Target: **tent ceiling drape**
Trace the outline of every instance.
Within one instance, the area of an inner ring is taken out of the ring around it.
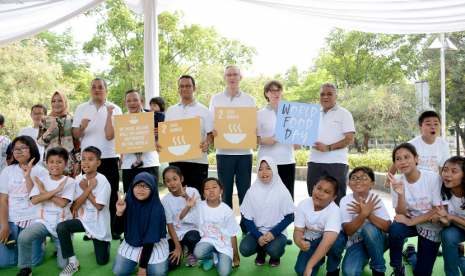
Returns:
[[[232,2],[242,2],[260,6],[266,9],[275,9],[317,22],[335,27],[368,32],[405,34],[414,33],[438,33],[465,30],[465,0],[459,0],[326,0],[222,0]],[[0,0],[0,46],[15,42],[51,28],[79,15],[105,1],[100,0]],[[144,40],[145,91],[146,99],[158,95],[159,82],[158,77],[158,43],[157,24],[156,15],[166,9],[174,0],[123,0],[130,9],[137,13],[144,14],[145,20]]]

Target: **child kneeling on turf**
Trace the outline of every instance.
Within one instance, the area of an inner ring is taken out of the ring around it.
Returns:
[[[294,241],[301,250],[294,268],[298,275],[303,276],[318,275],[319,268],[324,262],[325,255],[329,256],[326,267],[328,276],[332,276],[339,275],[339,267],[347,238],[341,231],[341,216],[339,207],[334,202],[337,196],[338,186],[337,180],[331,176],[322,176],[313,188],[312,197],[301,201],[298,206],[294,223],[295,227],[294,232]]]
[[[29,195],[32,204],[37,204],[35,220],[33,224],[20,233],[18,241],[18,267],[21,269],[17,276],[28,275],[32,275],[31,266],[31,257],[32,241],[49,236],[53,236],[53,242],[57,251],[57,263],[59,268],[64,269],[68,263],[67,259],[62,258],[61,247],[56,231],[57,226],[60,222],[72,219],[72,214],[70,210],[71,203],[74,199],[75,187],[75,180],[71,178],[63,176],[62,174],[67,165],[69,154],[65,148],[56,147],[51,149],[47,152],[46,159],[47,169],[51,175],[40,179],[35,176],[35,185]]]
[[[342,221],[342,226],[345,234],[349,236],[345,255],[342,264],[342,274],[345,276],[361,276],[363,273],[363,268],[368,260],[373,276],[378,276],[385,275],[386,268],[384,256],[384,251],[388,249],[388,238],[387,234],[391,221],[383,201],[377,197],[379,196],[369,191],[374,187],[375,176],[373,170],[367,167],[361,166],[353,169],[349,176],[349,186],[354,193],[342,198],[340,202]]]
[[[88,237],[92,239],[97,263],[101,265],[107,264],[109,260],[111,235],[109,204],[111,191],[111,187],[105,176],[97,172],[97,169],[100,164],[101,151],[92,145],[84,149],[81,159],[81,167],[85,173],[77,178],[76,181],[80,185],[76,185],[75,196],[75,200],[71,207],[78,214],[78,218],[62,222],[58,224],[57,229],[58,236],[61,245],[63,258],[69,260],[68,266],[59,274],[62,276],[70,276],[79,270],[80,266],[79,262],[75,256],[71,237],[72,233],[85,232]]]
[[[223,192],[223,187],[220,181],[215,178],[206,178],[202,185],[202,193],[206,200],[196,204],[197,199],[201,196],[194,195],[186,200],[186,206],[180,216],[183,222],[194,223],[199,226],[199,231],[202,238],[196,246],[194,250],[194,256],[199,260],[203,260],[203,266],[204,270],[212,269],[214,254],[217,261],[217,271],[220,276],[228,276],[231,272],[231,267],[238,267],[240,259],[237,247],[237,240],[236,236],[240,234],[241,230],[238,224],[231,208],[221,201],[221,195]]]
[[[271,157],[265,156],[258,161],[257,166],[258,178],[247,192],[243,201],[239,209],[244,217],[244,221],[249,232],[242,240],[240,246],[240,252],[244,257],[248,257],[257,253],[255,261],[255,265],[263,265],[265,262],[266,254],[270,255],[269,266],[278,266],[280,263],[280,258],[284,254],[287,241],[287,227],[292,221],[295,208],[291,195],[279,176],[277,164]]]

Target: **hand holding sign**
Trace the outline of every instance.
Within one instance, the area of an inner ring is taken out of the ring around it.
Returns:
[[[278,109],[275,130],[275,140],[283,143],[304,145],[313,146],[317,140],[321,106],[314,104],[306,104],[280,101]]]

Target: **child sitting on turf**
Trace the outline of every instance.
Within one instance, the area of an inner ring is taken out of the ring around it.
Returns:
[[[362,166],[353,169],[349,176],[349,186],[354,193],[345,196],[340,201],[342,221],[342,226],[345,234],[349,236],[345,255],[342,264],[342,274],[345,276],[361,276],[363,273],[363,268],[368,260],[373,276],[378,276],[385,275],[386,268],[385,264],[384,253],[388,248],[388,239],[387,234],[391,221],[385,206],[379,196],[369,191],[374,187],[375,175],[372,169]]]
[[[180,215],[182,211],[186,206],[186,200],[190,195],[199,194],[198,190],[194,188],[182,186],[183,176],[179,167],[173,166],[168,166],[163,172],[163,179],[165,184],[171,192],[162,199],[162,203],[164,207],[169,236],[168,240],[170,253],[169,264],[169,270],[173,270],[177,268],[184,254],[183,246],[187,246],[188,252],[186,266],[190,267],[194,267],[198,265],[198,261],[193,254],[195,246],[201,240],[197,225],[194,223],[181,222]],[[196,203],[200,203],[201,201],[199,197]]]
[[[160,201],[158,191],[158,186],[154,178],[150,173],[142,172],[135,177],[131,184],[127,194],[122,197],[118,196],[119,199],[116,205],[116,216],[114,222],[114,232],[119,235],[124,232],[124,239],[120,246],[112,268],[113,273],[117,276],[121,275],[132,275],[135,267],[139,263],[138,275],[152,275],[157,276],[166,275],[168,271],[168,261],[169,251],[168,242],[166,236],[166,222],[164,209]]]
[[[389,228],[390,264],[394,269],[393,274],[397,276],[405,275],[405,267],[402,263],[402,256],[412,265],[414,275],[431,275],[434,264],[441,240],[442,225],[437,220],[437,211],[434,205],[439,205],[441,200],[440,196],[441,182],[441,177],[436,173],[417,169],[418,155],[414,146],[409,143],[402,143],[393,150],[392,159],[395,164],[402,174],[396,178],[392,174],[388,174],[388,178],[391,183],[391,191],[393,208],[395,208],[396,215]],[[414,236],[418,236],[419,249],[417,253],[413,244],[408,246],[404,253],[402,250],[405,238]],[[418,260],[419,265],[416,265]]]
[[[324,262],[325,254],[328,258],[326,267],[328,276],[334,276],[339,275],[339,267],[347,238],[341,231],[341,216],[339,207],[334,202],[337,196],[338,188],[338,182],[333,176],[322,176],[313,189],[312,197],[301,201],[298,206],[294,223],[295,227],[294,232],[294,241],[300,250],[296,264],[294,269],[299,276],[308,276],[318,274],[319,268]]]
[[[68,263],[67,259],[62,258],[61,247],[56,231],[57,226],[60,222],[72,219],[72,214],[70,210],[71,203],[74,199],[75,187],[75,180],[71,178],[63,176],[62,174],[67,165],[69,154],[65,148],[56,147],[48,150],[46,157],[46,163],[50,175],[41,179],[35,176],[35,185],[29,195],[32,204],[37,205],[35,222],[20,233],[18,241],[18,266],[22,270],[16,275],[20,276],[32,274],[31,267],[31,259],[32,241],[49,236],[53,237],[53,242],[57,251],[57,263],[59,268],[64,269]]]
[[[200,195],[195,198],[196,194],[194,194],[186,200],[186,206],[180,216],[183,222],[194,223],[199,226],[199,231],[202,238],[196,246],[194,250],[194,256],[198,259],[203,260],[203,266],[204,270],[208,270],[212,268],[214,263],[213,258],[215,257],[217,271],[220,276],[228,276],[231,272],[231,267],[239,267],[240,259],[237,247],[237,240],[236,236],[240,234],[241,230],[238,224],[231,208],[221,201],[221,195],[223,192],[223,186],[219,180],[215,178],[206,178],[203,183],[201,192],[206,200],[200,202],[197,206],[196,202]]]
[[[278,168],[275,161],[270,157],[266,156],[257,161],[257,166],[258,178],[247,192],[243,201],[239,209],[244,217],[244,221],[249,232],[242,240],[239,248],[241,253],[244,257],[248,257],[257,253],[255,261],[255,265],[263,265],[267,254],[271,256],[269,262],[270,266],[278,266],[280,263],[280,258],[285,252],[285,248],[287,241],[287,227],[292,222],[295,209],[291,195],[278,174]]]
[[[15,267],[18,263],[18,247],[16,246],[10,249],[5,245],[8,241],[13,246],[18,240],[18,235],[34,222],[36,210],[36,205],[31,204],[29,197],[29,192],[33,189],[36,176],[43,179],[49,175],[48,171],[36,163],[39,163],[40,157],[40,152],[34,139],[28,136],[19,136],[13,140],[13,158],[12,165],[5,168],[0,175],[0,211],[0,246],[0,269]],[[42,245],[43,239],[37,239],[32,242],[32,248],[31,265],[36,266],[41,263],[45,254],[45,249]]]
[[[78,232],[85,232],[88,237],[92,239],[97,263],[100,265],[108,264],[110,251],[110,242],[112,238],[110,230],[110,219],[109,204],[111,191],[111,187],[105,176],[96,172],[101,162],[101,151],[92,145],[84,149],[81,158],[81,166],[85,174],[80,176],[75,180],[80,185],[76,185],[75,194],[75,200],[71,207],[75,211],[77,212],[78,218],[59,223],[57,227],[57,232],[60,242],[62,250],[62,257],[69,260],[67,267],[59,274],[62,276],[71,276],[80,269],[80,264],[74,253],[71,235]]]
[[[443,166],[442,177],[443,182],[441,189],[442,198],[447,206],[441,205],[437,207],[439,211],[439,217],[444,228],[442,234],[442,245],[444,257],[444,268],[446,276],[451,276],[460,275],[458,268],[459,266],[463,275],[465,272],[464,258],[463,253],[460,257],[458,250],[459,243],[465,241],[465,205],[464,201],[465,195],[465,157],[456,156],[447,160]]]
[[[12,153],[13,155],[12,149],[12,145],[9,139],[6,137],[0,134],[0,173],[1,173],[3,169],[10,165],[12,161]],[[5,119],[1,114],[0,116],[0,130],[1,130],[5,127],[4,122],[5,124]]]

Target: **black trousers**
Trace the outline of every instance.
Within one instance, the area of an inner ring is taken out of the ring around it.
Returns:
[[[208,170],[209,164],[203,164],[187,162],[170,162],[169,165],[172,166],[176,166],[180,168],[184,178],[183,186],[187,186],[190,187],[195,188],[201,193],[202,184],[204,180],[208,177]]]
[[[286,187],[289,191],[294,202],[294,195],[295,175],[295,163],[294,163],[292,164],[277,165],[278,169],[278,173],[281,179]]]
[[[142,168],[132,169],[124,169],[122,170],[123,184],[124,192],[127,193],[133,180],[139,173],[146,172],[150,173],[154,178],[157,186],[158,188],[159,174],[159,169],[158,165],[153,167]]]
[[[307,179],[307,186],[309,195],[312,196],[313,187],[317,184],[318,180],[321,176],[333,176],[337,180],[339,185],[338,190],[337,197],[334,202],[339,206],[340,199],[346,195],[347,177],[349,166],[345,164],[336,163],[334,164],[318,163],[308,162]]]
[[[194,249],[196,245],[201,239],[199,232],[194,230],[191,230],[185,234],[183,238],[180,242],[181,246],[185,246],[189,249],[188,250],[189,253],[193,253]],[[169,262],[168,266],[169,270],[173,270],[177,268],[180,264],[175,262],[177,261],[169,261]],[[173,252],[175,248],[175,245],[172,239],[168,239],[169,247],[169,252]]]
[[[107,158],[101,159],[101,165],[97,168],[97,172],[98,172],[105,176],[110,184],[111,188],[110,203],[109,208],[111,220],[111,224],[113,228],[113,222],[116,212],[116,203],[118,199],[118,195],[116,193],[119,189],[119,167],[118,169],[119,157],[113,158]]]
[[[63,258],[66,259],[74,255],[74,251],[71,237],[72,233],[85,232],[85,229],[81,221],[77,219],[73,219],[71,220],[65,221],[58,224],[57,228],[57,232],[58,238],[60,242],[61,250]],[[109,261],[111,244],[112,243],[95,239],[92,239],[93,242],[96,259],[97,264],[102,265],[106,265]]]

